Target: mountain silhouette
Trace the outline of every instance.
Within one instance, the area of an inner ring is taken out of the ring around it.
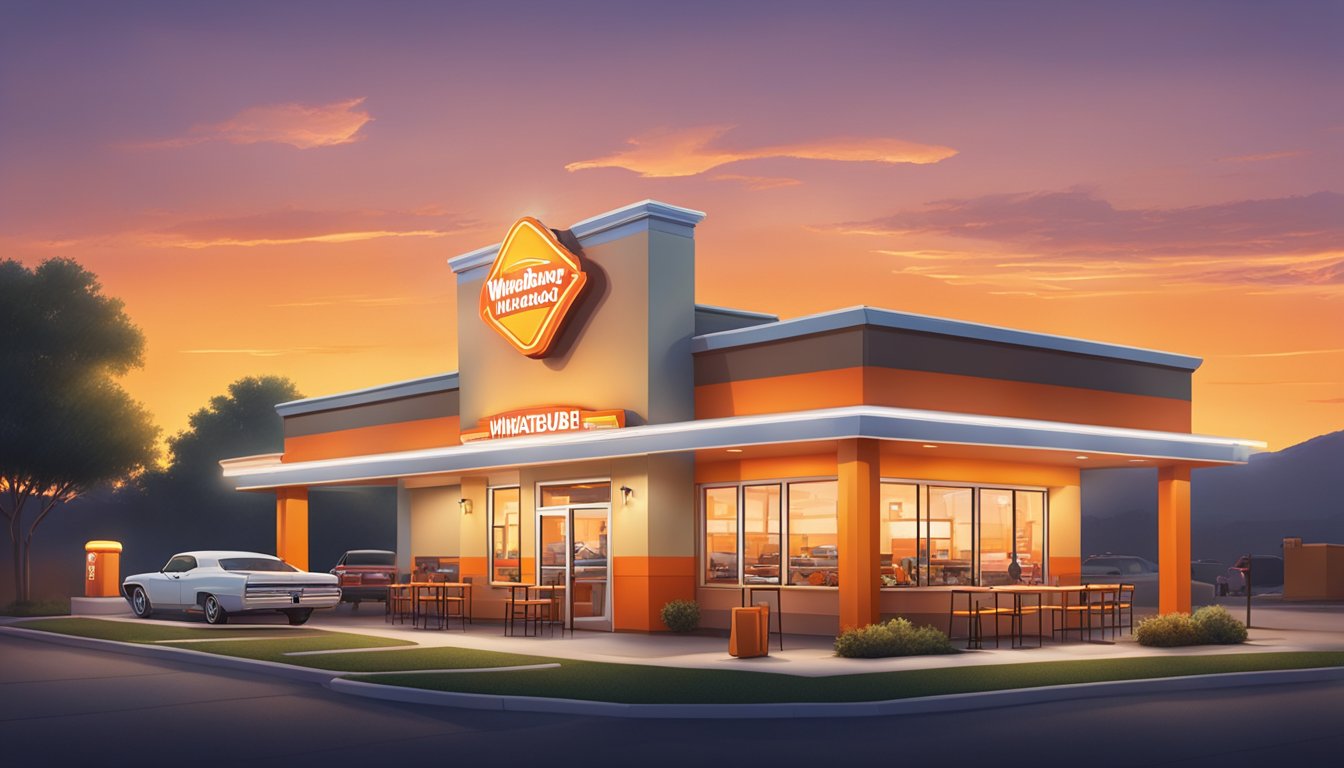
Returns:
[[[1279,451],[1255,455],[1248,464],[1195,470],[1192,474],[1192,559],[1208,559],[1230,564],[1239,556],[1246,553],[1278,555],[1284,537],[1301,537],[1304,542],[1344,543],[1344,430],[1325,434]],[[1150,469],[1085,470],[1082,474],[1082,547],[1084,556],[1104,552],[1132,554],[1157,559],[1156,469]]]

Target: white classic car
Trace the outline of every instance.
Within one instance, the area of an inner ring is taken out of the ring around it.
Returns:
[[[341,593],[336,576],[300,571],[272,555],[239,551],[195,551],[174,555],[160,571],[129,576],[123,580],[122,593],[137,617],[149,618],[155,610],[201,612],[209,624],[225,624],[231,614],[271,611],[283,612],[294,626],[305,623],[315,608],[330,608],[339,604]]]

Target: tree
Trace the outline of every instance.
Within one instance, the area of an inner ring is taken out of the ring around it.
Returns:
[[[96,277],[71,259],[50,259],[31,270],[14,261],[0,261],[0,511],[6,519],[12,547],[16,601],[29,600],[29,550],[37,528],[57,505],[70,501],[98,485],[120,481],[144,469],[155,460],[157,431],[148,412],[115,383],[113,377],[141,365],[145,339],[125,314],[121,301],[103,295]],[[31,501],[38,510],[29,522],[24,518]]]
[[[301,398],[294,383],[284,376],[243,377],[228,385],[227,394],[211,397],[209,404],[190,415],[189,428],[168,439],[171,461],[162,479],[175,485],[191,485],[199,492],[227,489],[230,496],[235,494],[223,481],[219,464],[220,459],[284,450],[282,421],[273,407],[277,404]]]

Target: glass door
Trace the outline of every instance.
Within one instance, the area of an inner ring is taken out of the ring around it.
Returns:
[[[571,535],[571,569],[569,609],[573,627],[579,629],[611,630],[611,596],[609,586],[609,561],[608,508],[575,508],[570,511]]]

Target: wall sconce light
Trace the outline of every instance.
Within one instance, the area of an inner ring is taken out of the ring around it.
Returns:
[[[622,485],[619,489],[623,496],[623,503],[628,505],[630,499],[633,494],[633,489],[626,485]]]
[[[463,514],[472,514],[473,509],[471,499],[467,498],[461,498],[459,501],[459,505],[460,509]]]

